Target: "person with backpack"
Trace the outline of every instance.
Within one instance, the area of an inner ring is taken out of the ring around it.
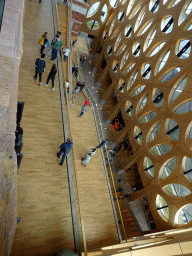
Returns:
[[[37,58],[35,64],[35,74],[34,79],[36,80],[37,78],[38,73],[39,75],[39,86],[41,85],[42,73],[45,72],[46,62],[44,60],[45,56],[44,52],[42,55],[41,53],[41,58]]]
[[[54,43],[52,50],[52,59],[50,60],[54,61],[57,57],[57,54],[60,48],[63,44],[63,42],[58,34],[57,36],[56,34],[56,41]]]
[[[40,52],[40,54],[42,54],[45,48],[45,44],[47,43],[48,39],[47,38],[48,32],[45,32],[39,40],[39,43],[41,47]]]
[[[50,80],[52,81],[52,90],[54,90],[54,84],[55,76],[57,72],[57,69],[56,64],[53,64],[53,65],[47,78],[47,80],[45,84],[47,87]]]

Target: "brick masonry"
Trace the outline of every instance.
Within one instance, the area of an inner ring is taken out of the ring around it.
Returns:
[[[88,3],[87,5],[77,1],[73,0],[72,3],[82,7],[88,9]]]
[[[82,14],[73,10],[72,11],[72,19],[80,22],[83,23],[84,19],[85,16]]]
[[[72,31],[73,31],[79,34],[80,31],[82,26],[82,23],[81,23],[74,21],[72,27]],[[77,35],[77,34],[76,33],[76,35]]]

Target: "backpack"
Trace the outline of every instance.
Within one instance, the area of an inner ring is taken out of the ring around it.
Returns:
[[[49,47],[50,45],[50,41],[47,40],[45,43],[45,47]]]
[[[39,40],[39,43],[40,45],[44,45],[44,39],[45,39],[43,35]]]

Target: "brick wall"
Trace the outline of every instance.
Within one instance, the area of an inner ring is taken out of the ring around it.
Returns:
[[[82,25],[82,23],[79,23],[75,21],[74,20],[72,28],[72,32],[75,31],[73,32],[79,33],[81,29]],[[76,33],[76,35],[77,35],[77,34]]]
[[[72,19],[80,22],[83,23],[84,19],[85,16],[82,14],[78,12],[72,10]]]
[[[80,2],[73,0],[72,3],[82,7],[88,9],[88,4],[84,4]]]

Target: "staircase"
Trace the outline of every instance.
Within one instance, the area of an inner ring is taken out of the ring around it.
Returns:
[[[57,6],[58,12],[58,19],[59,27],[61,34],[61,38],[63,42],[63,46],[62,47],[64,51],[67,47],[67,31],[68,15],[68,7],[66,5],[62,4],[58,4]],[[64,75],[67,80],[68,74],[68,64],[67,60],[66,62],[63,62],[64,71]]]

